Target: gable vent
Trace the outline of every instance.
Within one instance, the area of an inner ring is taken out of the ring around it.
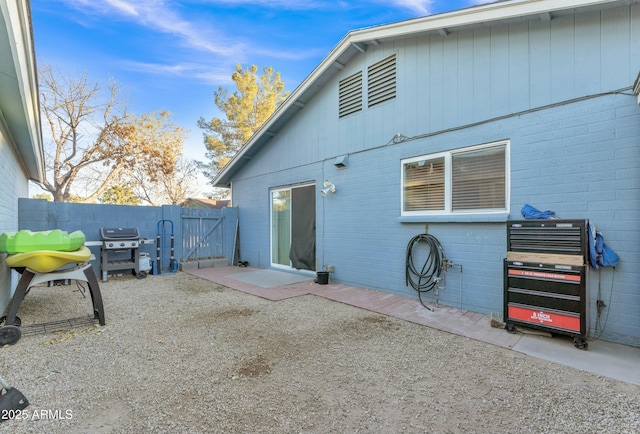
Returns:
[[[395,54],[373,65],[368,68],[368,108],[396,97],[396,56]]]
[[[340,118],[362,110],[362,71],[361,71],[344,79],[339,82],[339,116]]]

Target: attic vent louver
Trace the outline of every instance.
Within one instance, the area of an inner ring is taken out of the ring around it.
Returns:
[[[344,79],[339,82],[339,116],[340,118],[362,110],[362,71],[361,71]]]
[[[396,97],[396,55],[394,54],[373,65],[368,68],[368,108]]]

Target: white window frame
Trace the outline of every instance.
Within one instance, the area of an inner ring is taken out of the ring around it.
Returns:
[[[401,160],[400,165],[400,204],[401,216],[432,216],[453,215],[490,214],[499,214],[508,213],[510,208],[510,140],[503,140],[494,142],[441,152],[422,155]],[[457,154],[472,152],[499,146],[505,146],[505,208],[474,209],[459,211],[452,211],[452,157]],[[445,174],[444,179],[445,186],[444,209],[440,210],[428,210],[404,211],[405,198],[404,177],[404,165],[425,160],[432,160],[444,157]]]
[[[292,184],[276,187],[269,188],[269,249],[270,267],[285,270],[293,270],[299,273],[306,274],[310,273],[315,274],[315,273],[309,270],[297,270],[291,267],[291,261],[288,265],[284,265],[274,262],[273,253],[273,229],[272,231],[273,223],[273,193],[283,191],[290,191],[295,188],[313,186],[317,185],[313,182],[304,182],[299,184]],[[289,231],[291,231],[291,222],[290,220]],[[317,254],[317,247],[316,249],[316,256]]]

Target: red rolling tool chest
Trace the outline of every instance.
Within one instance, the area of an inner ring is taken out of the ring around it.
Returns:
[[[517,325],[572,336],[576,347],[580,349],[587,349],[586,339],[588,334],[586,276],[588,243],[587,220],[565,220],[527,220],[507,222],[507,257],[504,261],[504,318],[507,331],[514,333]]]

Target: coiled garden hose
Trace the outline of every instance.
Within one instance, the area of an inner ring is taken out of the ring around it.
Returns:
[[[429,234],[419,234],[412,238],[407,245],[406,256],[406,285],[411,287],[418,292],[418,296],[421,304],[427,309],[433,310],[426,305],[422,299],[422,294],[430,291],[436,287],[444,270],[445,259],[443,249],[439,241],[433,236]],[[414,249],[421,243],[426,244],[426,249],[427,255],[419,271],[414,262]]]

